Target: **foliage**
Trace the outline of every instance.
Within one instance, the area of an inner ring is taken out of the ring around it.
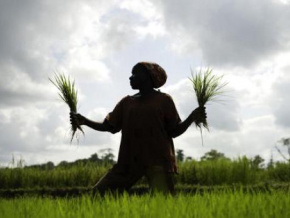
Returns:
[[[233,160],[226,158],[218,158],[199,161],[195,160],[188,160],[179,163],[179,175],[175,177],[177,184],[202,185],[227,185],[238,184],[249,185],[272,182],[290,182],[290,163],[275,163],[269,168],[262,168],[253,163],[253,159],[250,159],[244,156]],[[94,185],[112,166],[113,162],[101,161],[95,153],[88,159],[78,160],[72,163],[66,162],[62,162],[53,168],[47,167],[39,167],[9,168],[0,168],[0,183],[2,189],[17,188],[25,188],[48,187],[56,188],[71,187],[89,187]],[[138,185],[147,184],[145,178],[139,181]]]
[[[101,156],[101,158],[100,159],[97,153],[92,154],[90,158],[79,159],[75,161],[71,162],[65,161],[61,161],[58,165],[54,166],[54,163],[50,161],[44,164],[39,164],[35,165],[25,166],[25,168],[36,168],[44,170],[50,170],[56,167],[61,168],[70,168],[68,167],[83,165],[95,163],[95,164],[104,165],[111,165],[115,163],[114,158],[114,156],[111,150],[109,150]]]
[[[210,150],[210,151],[205,153],[205,155],[201,157],[201,160],[214,160],[223,159],[227,159],[223,153],[221,153],[214,149]]]
[[[77,164],[73,164],[65,166],[61,165],[52,169],[45,169],[32,167],[22,168],[8,168],[0,169],[0,180],[1,188],[26,188],[49,187],[53,187],[57,188],[64,187],[89,186],[94,185],[108,170],[111,166],[111,164],[100,164],[92,162],[85,163],[80,162]]]
[[[276,143],[275,147],[278,152],[284,160],[288,161],[290,164],[290,138],[283,138],[281,139]],[[287,147],[288,157],[288,158],[286,157],[278,146],[279,143],[281,145]]]
[[[265,167],[264,166],[263,162],[265,161],[260,155],[256,155],[251,161],[251,163],[253,167],[258,169],[259,168]]]
[[[267,181],[267,175],[266,171],[262,171],[252,167],[250,160],[245,157],[243,157],[235,160],[231,160],[226,158],[222,158],[205,160],[199,162],[194,160],[192,161],[186,161],[180,168],[179,178],[179,182],[183,184],[188,184],[195,185],[193,184],[208,185],[220,185],[243,184],[245,185],[250,184],[255,184]]]
[[[288,163],[278,162],[274,164],[274,167],[270,167],[268,170],[269,178],[271,178],[276,181],[287,182],[289,182],[290,180],[290,162]]]
[[[182,162],[184,161],[184,155],[185,157],[184,152],[184,151],[180,149],[177,149],[176,151],[176,155],[177,161]]]

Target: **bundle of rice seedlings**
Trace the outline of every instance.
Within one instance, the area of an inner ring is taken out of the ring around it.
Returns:
[[[224,92],[224,87],[228,84],[224,82],[222,82],[223,75],[221,76],[217,76],[212,74],[212,69],[208,68],[204,71],[202,69],[198,70],[200,71],[195,73],[191,72],[192,77],[190,78],[189,78],[192,83],[194,91],[195,91],[196,97],[198,104],[200,107],[204,107],[209,101],[217,101],[219,96],[221,96]],[[196,122],[195,121],[196,126],[200,128],[202,140],[202,145],[203,143],[202,130],[202,126],[208,130],[209,130],[207,120],[205,120],[200,123]]]
[[[69,76],[67,77],[63,74],[55,74],[54,79],[54,80],[50,78],[48,79],[58,88],[60,97],[69,107],[71,112],[76,113],[77,113],[77,101],[78,103],[77,95],[77,91],[75,87],[75,83],[74,79],[72,82]],[[80,130],[84,135],[84,132],[79,124],[73,121],[72,122],[71,130],[72,134],[71,141],[72,142],[77,130]]]

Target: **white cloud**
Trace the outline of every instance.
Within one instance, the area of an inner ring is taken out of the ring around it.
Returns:
[[[273,113],[274,113],[276,119],[276,123],[279,125],[289,129],[290,127],[290,118],[289,114],[290,108],[290,95],[289,97],[290,89],[290,76],[288,71],[290,70],[290,66],[287,68],[285,68],[285,73],[283,77],[279,77],[275,83],[273,85],[274,92],[273,93],[270,97],[270,99],[269,103],[271,104]]]
[[[135,25],[134,29],[141,39],[147,36],[151,36],[154,38],[165,36],[167,33],[164,25],[162,12],[161,14],[158,10],[158,9],[155,4],[147,0],[133,1],[135,0],[126,0],[121,2],[120,8],[124,9],[134,14],[142,21]]]
[[[48,1],[27,1],[24,5],[12,0],[12,1],[1,2],[0,12],[2,36],[0,42],[0,68],[1,74],[0,89],[1,101],[0,105],[1,151],[1,162],[13,153],[22,152],[28,159],[33,153],[44,154],[46,148],[52,145],[68,143],[70,138],[68,114],[68,108],[62,103],[56,104],[52,102],[57,98],[56,89],[47,79],[52,76],[54,71],[65,71],[72,75],[84,86],[88,83],[83,83],[84,79],[91,83],[109,81],[111,72],[107,64],[103,61],[105,57],[122,48],[128,43],[133,31],[130,27],[124,29],[119,19],[123,19],[123,23],[127,23],[129,17],[120,16],[108,17],[104,21],[103,17],[112,10],[116,10],[118,6],[115,1],[64,1],[60,2]],[[87,140],[82,144],[108,146],[110,142],[110,136],[94,134],[88,131]],[[86,86],[77,88],[81,89],[80,98],[82,99],[86,90]]]
[[[161,37],[166,35],[166,31],[164,26],[163,24],[159,22],[154,21],[149,23],[148,22],[147,26],[137,26],[135,29],[138,35],[140,35],[140,37],[152,36],[154,38]]]
[[[83,46],[79,48],[75,48],[70,51],[68,55],[68,61],[63,64],[67,67],[62,67],[66,70],[65,71],[74,76],[75,79],[79,81],[83,81],[84,79],[87,81],[101,82],[105,82],[109,80],[109,72],[110,74],[108,67],[102,62],[98,60],[98,56],[93,53],[94,49],[87,46]]]
[[[278,1],[280,3],[285,4],[285,5],[289,4],[290,1],[288,0],[275,0]]]
[[[140,15],[146,19],[149,20],[157,20],[162,18],[162,14],[158,13],[158,9],[154,3],[149,1],[150,0],[141,0],[137,1],[133,0],[125,0],[120,4],[120,8],[128,10]]]
[[[213,2],[209,0],[198,0],[190,1],[184,0],[178,1],[166,0],[153,1],[159,6],[159,10],[163,15],[166,27],[172,36],[173,42],[176,38],[180,43],[180,47],[187,48],[192,50],[200,49],[206,64],[222,66],[233,66],[237,65],[247,67],[252,66],[264,59],[271,58],[276,54],[289,48],[289,33],[288,22],[290,14],[290,9],[289,5],[277,4],[271,0],[248,1],[237,1],[219,0]],[[180,35],[184,38],[185,44],[179,39]],[[188,38],[193,42],[189,42]],[[186,48],[185,52],[189,52]]]
[[[47,101],[53,98],[54,91],[51,85],[47,83],[45,84],[40,83],[33,80],[31,78],[28,74],[13,68],[13,66],[6,70],[8,71],[4,71],[4,74],[1,79],[0,84],[1,85],[0,90],[0,98],[1,96],[0,108],[9,106],[26,105],[33,104],[37,102],[42,102]],[[48,82],[48,78],[46,77],[46,78]]]
[[[90,46],[91,41],[95,38],[100,41],[101,36],[102,24],[99,23],[100,17],[115,3],[106,3],[106,1],[98,1],[94,3],[87,1],[63,1],[57,4],[50,1],[28,1],[19,8],[18,1],[11,1],[1,2],[0,16],[1,20],[0,26],[2,31],[2,36],[0,42],[0,48],[1,94],[2,104],[16,104],[28,102],[32,100],[39,101],[47,99],[47,93],[51,93],[48,84],[48,78],[55,70],[64,69],[70,73],[84,77],[90,80],[99,82],[108,80],[110,71],[102,59],[106,56],[106,50],[92,42],[92,49]],[[103,43],[98,41],[100,45]]]
[[[37,143],[42,141],[40,134],[40,129],[38,128],[38,124],[45,115],[45,110],[36,108],[31,106],[24,108],[20,107],[16,107],[12,109],[6,109],[0,110],[0,114],[4,117],[3,122],[1,119],[0,126],[2,136],[0,139],[0,144],[2,145],[2,149],[7,152],[2,152],[5,154],[19,150],[21,151],[34,150],[40,147],[42,145]]]
[[[102,121],[104,120],[106,116],[109,112],[106,108],[96,108],[94,109],[88,113],[88,118],[90,119]]]

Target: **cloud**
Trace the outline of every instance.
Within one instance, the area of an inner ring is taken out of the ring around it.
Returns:
[[[1,76],[0,85],[0,97],[1,99],[0,104],[0,108],[3,107],[3,108],[13,106],[11,107],[22,105],[22,106],[31,104],[40,103],[53,99],[53,94],[55,94],[52,86],[48,83],[44,85],[40,83],[33,81],[29,75],[20,71],[11,66],[5,71]]]
[[[40,131],[37,124],[45,115],[45,110],[32,107],[28,107],[24,108],[20,107],[16,107],[12,109],[1,109],[0,111],[1,117],[0,126],[2,137],[0,138],[0,142],[2,149],[3,153],[1,154],[17,151],[15,150],[25,151],[29,150],[33,151],[41,146],[38,142],[42,142],[41,137],[39,134]]]
[[[164,26],[163,17],[161,13],[159,13],[158,9],[155,4],[155,2],[153,3],[148,0],[134,1],[130,0],[126,0],[121,2],[120,8],[121,8],[130,12],[139,18],[141,22],[135,25],[134,29],[139,37],[143,38],[147,36],[151,36],[154,38],[165,36],[167,33]]]
[[[121,10],[118,10],[113,14],[109,17],[103,19],[104,26],[102,31],[101,38],[104,43],[104,50],[109,52],[111,51],[120,50],[124,48],[129,42],[133,40],[136,34],[132,27],[132,26],[136,25],[136,16]],[[138,21],[138,16],[137,19]]]
[[[202,1],[198,0],[190,1],[185,0],[177,1],[165,1],[159,0],[157,4],[163,16],[166,27],[172,36],[172,41],[176,38],[179,42],[179,51],[182,47],[185,53],[192,53],[199,49],[206,63],[212,66],[237,66],[249,67],[254,65],[262,60],[269,58],[278,53],[289,49],[290,33],[288,26],[288,22],[290,17],[290,5],[282,4],[276,1],[268,0],[250,1],[252,0],[240,1],[232,1],[224,0],[212,1],[208,0]]]
[[[107,12],[109,6],[112,7],[113,3],[107,3],[101,0],[93,2],[91,1],[64,1],[60,2],[48,1],[39,1],[29,0],[20,6],[18,1],[12,0],[10,1],[2,1],[0,9],[0,25],[1,31],[0,48],[0,60],[1,84],[0,88],[2,104],[17,104],[21,103],[40,101],[47,98],[45,93],[50,93],[48,83],[48,79],[54,72],[59,70],[71,73],[79,78],[81,74],[83,78],[98,82],[109,80],[109,75],[110,71],[102,59],[107,55],[106,50],[92,41],[95,36],[101,46],[102,44],[101,38],[102,23],[99,21],[102,15]],[[109,37],[103,40],[109,41]]]
[[[77,79],[82,96],[91,91],[85,87],[90,83],[96,84],[109,81],[112,73],[104,60],[109,55],[123,48],[134,38],[133,26],[125,25],[131,22],[130,15],[124,13],[116,2],[103,0],[93,1],[88,0],[82,1],[78,0],[68,1],[41,1],[29,0],[22,4],[14,0],[0,2],[0,27],[1,31],[0,46],[0,70],[1,74],[0,87],[0,123],[1,135],[0,139],[1,149],[1,162],[13,153],[22,153],[29,157],[33,156],[33,153],[49,155],[56,151],[58,145],[69,143],[69,130],[68,113],[63,103],[56,103],[57,96],[55,87],[48,81],[48,77],[52,77],[55,70],[70,74]],[[110,134],[103,134],[88,130],[83,142],[83,146],[109,146],[112,141]],[[115,15],[114,11],[119,11]]]
[[[113,148],[115,151],[119,145],[114,139],[120,137],[108,133],[103,133],[92,130],[84,126],[85,135],[78,133],[79,142],[74,139],[72,144],[70,144],[70,140],[71,136],[68,110],[63,103],[55,103],[48,107],[46,106],[43,108],[33,106],[23,107],[17,107],[5,109],[0,109],[0,129],[2,137],[0,137],[1,151],[1,162],[9,162],[12,154],[22,154],[27,163],[30,164],[29,160],[34,161],[38,158],[33,159],[33,155],[40,156],[43,154],[46,158],[53,155],[53,153],[58,153],[60,149],[64,155],[66,150],[69,153],[76,149],[81,153],[85,152],[87,155],[90,146],[92,148],[91,153],[97,152],[96,148]],[[97,108],[90,112],[88,117],[94,120],[102,121],[101,117],[103,117],[107,110],[103,108]],[[62,156],[58,156],[58,158],[54,158],[50,160],[60,161]]]
[[[271,96],[270,104],[271,103],[273,109],[272,110],[276,119],[276,124],[282,127],[290,128],[290,118],[289,114],[290,104],[290,95],[289,97],[290,89],[290,78],[289,74],[290,66],[284,68],[284,75],[278,78],[277,79],[275,83],[273,85],[273,93]]]
[[[21,103],[41,101],[47,98],[46,93],[51,93],[47,77],[51,77],[55,71],[70,74],[80,82],[86,81],[100,83],[105,82],[109,82],[116,72],[112,72],[105,59],[116,52],[121,50],[137,38],[138,30],[145,31],[143,27],[150,23],[149,19],[155,19],[156,13],[153,9],[150,13],[144,12],[140,15],[128,2],[124,1],[120,5],[114,1],[107,1],[103,0],[93,1],[80,1],[78,0],[58,2],[45,0],[41,1],[30,0],[20,7],[17,0],[6,1],[1,2],[0,15],[0,27],[2,32],[0,42],[0,70],[1,74],[0,89],[2,105],[13,105]],[[152,6],[149,1],[147,8],[151,8]]]

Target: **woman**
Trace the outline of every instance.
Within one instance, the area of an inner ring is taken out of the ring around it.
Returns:
[[[116,106],[112,112],[107,115],[103,122],[96,122],[88,119],[80,114],[71,114],[71,122],[76,122],[80,125],[85,125],[98,131],[105,131],[115,133],[122,131],[122,135],[117,164],[94,186],[94,192],[104,193],[108,190],[113,191],[118,191],[127,190],[135,184],[142,176],[146,176],[151,189],[165,193],[174,193],[173,175],[177,173],[177,168],[174,147],[172,138],[176,137],[184,133],[193,122],[201,123],[206,118],[205,107],[196,109],[182,122],[177,111],[174,103],[170,95],[154,90],[165,84],[167,79],[167,75],[163,68],[156,63],[146,62],[139,62],[132,68],[132,74],[129,79],[132,89],[139,91],[136,95],[124,97]]]

